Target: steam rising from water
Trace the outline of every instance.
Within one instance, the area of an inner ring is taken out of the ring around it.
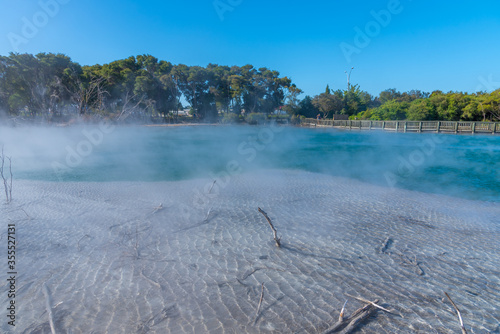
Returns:
[[[15,178],[60,181],[147,181],[174,180],[211,177],[216,178],[227,170],[228,164],[241,173],[263,168],[276,168],[299,169],[353,178],[385,186],[452,195],[472,199],[500,201],[500,137],[488,136],[462,136],[427,134],[400,134],[369,132],[344,132],[331,129],[317,130],[291,128],[238,126],[234,127],[116,127],[102,124],[83,127],[55,128],[0,128],[0,144],[5,146],[6,154],[13,157]]]

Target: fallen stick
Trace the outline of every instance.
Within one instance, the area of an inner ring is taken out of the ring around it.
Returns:
[[[81,251],[80,242],[86,237],[92,238],[89,236],[91,235],[86,234],[80,238],[77,243],[77,247],[79,252]]]
[[[135,238],[136,238],[134,247],[135,251],[136,258],[139,259],[140,257],[139,251],[138,248],[138,230],[136,225]]]
[[[405,263],[416,267],[416,273],[421,276],[424,275],[424,271],[420,268],[420,265],[416,257],[416,255],[414,255],[414,260],[412,260],[407,256],[402,253],[398,253],[398,254],[403,262],[402,264],[406,264]]]
[[[374,301],[374,302],[363,299],[364,298],[357,297],[347,294],[349,296],[365,303],[370,304],[373,306],[378,308],[388,313],[390,313],[392,314],[393,312],[380,306],[376,304],[378,301],[379,300]]]
[[[339,315],[339,318],[337,322],[332,326],[322,333],[325,334],[329,334],[334,333],[346,324],[346,319],[344,318],[344,314],[346,303],[347,305],[347,300],[346,300]]]
[[[358,309],[352,313],[350,317],[346,318],[343,318],[343,314],[347,300],[345,304],[344,302],[344,307],[342,308],[341,315],[336,323],[321,334],[331,334],[339,332],[341,329],[344,334],[352,332],[356,327],[359,323],[363,321],[371,315],[376,309],[374,306],[380,300],[376,299],[376,300],[372,302],[368,302],[368,304]]]
[[[150,214],[154,214],[159,211],[163,209],[163,205],[161,202],[159,206],[154,208],[153,212]]]
[[[214,186],[216,182],[216,180],[214,180],[208,192],[208,194],[210,194],[212,190],[212,189]]]
[[[339,322],[343,322],[344,318],[344,314],[345,308],[346,305],[348,300],[346,300],[343,306],[339,315]]]
[[[261,293],[259,302],[255,316],[254,325],[255,325],[258,319],[259,313],[262,303],[264,295],[264,283],[262,283],[261,286]]]
[[[444,292],[444,293],[451,303],[456,311],[456,312],[458,316],[462,332],[462,334],[467,334],[467,332],[464,326],[462,316],[461,318],[461,314],[457,306],[456,305],[447,293],[448,292]]]
[[[204,220],[204,222],[208,222],[208,219],[212,209],[212,207],[210,207]]]
[[[258,210],[261,214],[263,214],[266,219],[268,222],[273,232],[273,236],[277,247],[281,247],[280,238],[278,238],[277,233],[277,231],[271,221],[266,212],[264,211],[259,207]]]
[[[141,276],[150,283],[159,288],[160,289],[161,289],[161,285],[155,281],[154,281],[145,275],[144,274],[142,270],[141,269],[140,274]]]
[[[375,306],[374,308],[375,303],[370,304],[364,306],[364,307],[355,312],[357,316],[351,316],[349,324],[339,333],[343,334],[347,334],[350,333],[362,322],[372,315],[376,310]]]
[[[53,318],[53,314],[51,305],[51,301],[50,296],[47,285],[44,282],[43,287],[43,292],[45,296],[46,300],[46,307],[48,314],[49,320],[49,324],[51,329],[51,333],[53,334],[56,334]]]
[[[33,218],[27,214],[27,213],[22,207],[21,209],[28,218],[28,220],[32,220]]]
[[[391,246],[393,242],[392,238],[388,237],[387,237],[384,242],[380,250],[381,253],[385,253]]]

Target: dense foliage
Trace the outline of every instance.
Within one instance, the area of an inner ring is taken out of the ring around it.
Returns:
[[[189,103],[191,111],[197,118],[210,118],[216,116],[219,112],[228,113],[232,111],[239,114],[242,109],[249,113],[259,112],[268,114],[282,106],[290,88],[295,87],[287,77],[280,77],[279,72],[264,68],[257,69],[250,65],[229,67],[211,64],[204,68],[199,66],[175,65],[148,55],[140,55],[102,65],[82,66],[63,54],[41,53],[36,55],[12,53],[8,56],[0,56],[0,109],[13,116],[22,115],[39,115],[47,117],[64,114],[87,115],[98,114],[123,118],[139,114],[146,115],[165,115],[176,113],[181,107],[180,102],[182,97]]]
[[[303,92],[286,77],[280,77],[279,72],[265,68],[257,69],[250,65],[232,67],[214,64],[203,67],[198,66],[176,65],[149,55],[140,55],[102,65],[82,66],[63,54],[41,53],[36,55],[12,53],[8,56],[0,56],[0,111],[11,116],[38,116],[49,118],[64,115],[78,115],[84,117],[97,115],[122,119],[136,116],[143,117],[154,116],[173,117],[182,108],[181,101],[188,102],[191,114],[200,119],[212,119],[222,112],[224,122],[240,122],[260,123],[264,117],[274,113],[286,112],[296,120],[305,117],[316,118],[318,114],[323,118],[331,118],[338,114],[346,115],[353,119],[390,120],[442,120],[491,121],[500,120],[500,89],[490,93],[480,92],[473,94],[435,91],[430,94],[416,90],[401,93],[393,89],[385,90],[375,97],[360,89],[359,85],[348,85],[347,89],[332,90],[327,86],[325,92],[313,97],[298,98]]]
[[[352,119],[389,120],[442,120],[457,121],[461,120],[468,121],[500,121],[500,89],[491,93],[481,92],[470,94],[458,92],[452,92],[444,93],[440,91],[435,91],[430,94],[415,90],[401,93],[391,88],[380,93],[378,97],[374,97],[360,89],[356,84],[347,90],[337,90],[333,92],[327,87],[325,92],[314,97],[306,96],[299,104],[292,114],[315,118],[318,113],[324,118],[331,118],[335,114],[347,115]]]
[[[335,114],[347,115],[352,119],[391,120],[412,120],[483,121],[500,121],[500,89],[490,93],[480,92],[472,94],[454,92],[444,93],[440,91],[435,91],[430,94],[415,90],[402,93],[392,89],[388,89],[380,93],[379,97],[374,97],[360,89],[356,84],[347,90],[337,90],[332,92],[328,85],[325,92],[313,97],[306,96],[297,106],[291,114],[315,118],[319,112],[322,118],[331,118]]]
[[[500,120],[500,89],[491,93],[479,92],[474,94],[470,94],[458,92],[452,92],[444,93],[440,91],[435,91],[431,94],[416,92],[419,94],[405,93],[402,94],[393,90],[385,90],[386,98],[384,103],[378,107],[365,110],[355,115],[359,119],[384,120],[440,120],[457,121],[461,120],[466,121],[496,121]],[[382,100],[382,93],[379,99]]]

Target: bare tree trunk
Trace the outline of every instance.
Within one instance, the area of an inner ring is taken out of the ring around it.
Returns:
[[[499,106],[497,111],[493,111],[491,112],[493,116],[496,120],[500,121],[500,106]]]
[[[12,169],[12,162],[11,157],[6,157],[4,154],[4,148],[2,147],[0,158],[0,176],[2,179],[4,185],[4,189],[7,203],[10,203],[12,200],[12,176],[13,178]],[[10,178],[9,180],[9,176],[5,175],[5,160],[6,158],[9,162],[9,168]]]
[[[129,106],[129,103],[131,103],[131,101],[137,97],[137,93],[132,95],[127,90],[125,98],[125,102],[122,108],[122,110],[120,114],[117,119],[117,120],[126,119],[133,112],[138,109],[139,105],[143,102],[144,98],[144,96],[143,95],[135,105]]]

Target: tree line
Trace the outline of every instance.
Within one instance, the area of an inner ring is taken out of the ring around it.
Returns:
[[[323,118],[331,118],[336,114],[347,115],[351,119],[382,120],[414,120],[483,121],[500,121],[500,88],[490,93],[482,92],[471,94],[460,92],[451,92],[445,93],[439,90],[429,93],[416,90],[401,93],[395,89],[388,89],[383,91],[375,97],[360,89],[358,85],[354,85],[345,90],[340,89],[333,91],[327,86],[325,92],[313,97],[307,96],[303,99],[287,106],[287,110],[295,116],[302,116],[310,118],[316,118],[318,114]]]
[[[7,56],[0,56],[0,109],[12,116],[36,116],[51,117],[55,115],[70,114],[84,116],[98,115],[120,119],[138,115],[163,116],[173,115],[183,108],[181,104],[182,98],[189,104],[192,114],[197,118],[213,118],[219,113],[239,113],[243,110],[249,113],[258,112],[269,114],[283,105],[286,96],[296,88],[289,78],[280,76],[280,72],[263,67],[258,69],[251,65],[239,66],[224,66],[213,64],[203,67],[180,64],[176,65],[149,55],[141,55],[111,62],[103,65],[81,66],[66,55],[50,53],[28,54],[11,53]]]
[[[332,90],[328,85],[323,93],[299,99],[303,91],[294,84],[290,78],[280,76],[280,72],[263,67],[258,69],[251,65],[231,66],[211,64],[205,67],[180,64],[176,65],[149,55],[139,55],[101,65],[82,66],[63,54],[46,53],[32,54],[11,53],[7,56],[0,56],[0,111],[11,116],[52,118],[64,115],[87,117],[112,117],[120,120],[137,117],[175,117],[183,107],[181,101],[187,101],[192,115],[199,119],[213,119],[220,114],[226,115],[228,120],[237,119],[241,112],[255,116],[284,112],[294,117],[331,118],[338,114],[354,119],[387,120],[442,120],[489,121],[500,120],[500,89],[490,93],[482,92],[472,93],[434,91],[430,93],[414,90],[402,93],[394,89],[383,90],[378,96],[373,96],[356,85],[347,84],[347,89]]]

